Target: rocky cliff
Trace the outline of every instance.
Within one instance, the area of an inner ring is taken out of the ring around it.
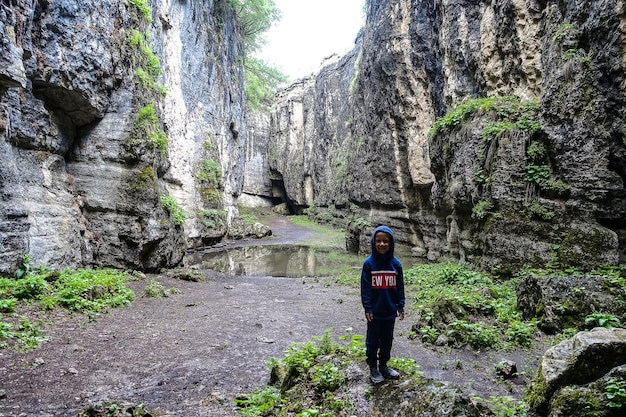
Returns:
[[[367,21],[353,52],[323,68],[320,73],[295,84],[279,93],[268,122],[268,168],[292,209],[328,214],[349,226],[351,248],[367,248],[369,227],[383,222],[397,229],[399,241],[412,248],[413,254],[433,260],[449,257],[469,261],[504,274],[523,266],[547,264],[587,268],[624,261],[626,254],[625,188],[626,164],[624,81],[625,10],[623,1],[471,0],[385,0],[367,2]]]
[[[237,211],[234,201],[242,189],[245,133],[243,53],[233,14],[222,0],[195,2],[166,0],[140,1],[109,0],[51,1],[10,0],[0,2],[0,137],[0,191],[3,203],[0,207],[0,274],[10,274],[25,261],[56,268],[96,265],[148,270],[177,264],[188,247],[221,239]]]
[[[590,267],[623,261],[626,232],[624,113],[624,2],[616,0],[587,1],[513,0],[383,0],[366,2],[367,21],[350,54],[327,61],[320,72],[281,91],[270,113],[246,114],[243,87],[242,49],[234,17],[225,0],[195,2],[166,0],[138,1],[44,1],[12,0],[0,2],[0,136],[0,195],[0,274],[11,273],[25,261],[57,268],[95,265],[148,270],[177,264],[187,248],[218,241],[227,235],[242,235],[236,207],[243,191],[274,203],[284,200],[294,213],[304,210],[348,227],[350,248],[364,247],[371,226],[384,222],[396,229],[398,239],[416,255],[433,260],[449,257],[473,262],[495,271],[508,272],[525,265],[552,264]]]

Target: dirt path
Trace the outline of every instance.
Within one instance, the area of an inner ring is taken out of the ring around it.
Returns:
[[[88,322],[85,316],[57,312],[46,332],[49,339],[37,350],[28,353],[0,352],[0,407],[0,416],[76,416],[82,407],[103,400],[120,400],[140,404],[167,416],[234,416],[232,398],[241,393],[247,393],[267,382],[269,374],[264,362],[272,357],[280,358],[292,343],[305,342],[333,327],[337,337],[352,327],[357,334],[363,334],[365,326],[358,290],[325,284],[312,278],[235,277],[209,272],[207,282],[189,282],[156,275],[131,284],[138,297],[129,308],[113,310],[98,317],[96,322]],[[406,338],[410,328],[410,318],[398,323],[393,355],[414,358],[428,376],[465,385],[472,392],[486,398],[492,395],[519,395],[524,381],[498,382],[494,366],[504,357],[518,361],[519,370],[534,368],[537,356],[534,352],[501,354],[450,350],[434,351]],[[272,224],[276,240],[284,239],[284,243],[312,237],[312,231],[290,226],[285,222],[282,227]],[[176,287],[181,292],[166,298],[140,298],[143,287],[155,278],[167,288]]]

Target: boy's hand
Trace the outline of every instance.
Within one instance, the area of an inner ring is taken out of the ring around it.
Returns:
[[[365,316],[367,321],[369,322],[373,320],[373,315],[374,317],[373,313],[367,313],[366,311]]]
[[[403,320],[405,316],[405,313],[403,312],[398,312],[397,315],[399,318],[399,320]]]

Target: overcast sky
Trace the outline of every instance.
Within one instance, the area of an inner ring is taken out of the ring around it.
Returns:
[[[294,79],[306,76],[317,70],[324,58],[335,53],[342,54],[352,49],[358,32],[364,25],[363,7],[366,0],[275,0],[275,3],[282,12],[282,18],[280,22],[269,30],[265,37],[268,43],[258,55],[261,59]]]

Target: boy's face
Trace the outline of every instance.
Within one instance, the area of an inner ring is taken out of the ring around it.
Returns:
[[[375,248],[377,252],[383,255],[389,251],[391,242],[391,238],[387,233],[383,232],[377,232],[375,236],[374,243]]]

